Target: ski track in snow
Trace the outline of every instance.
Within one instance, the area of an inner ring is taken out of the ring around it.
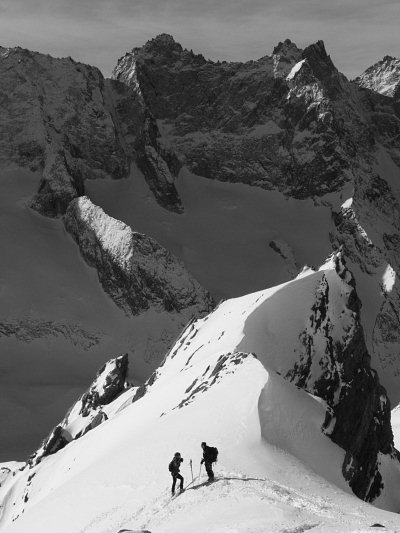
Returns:
[[[215,482],[210,484],[204,476],[187,484],[184,493],[171,497],[169,488],[130,514],[123,506],[117,506],[98,516],[78,533],[111,533],[148,530],[154,533],[184,533],[188,531],[199,533],[301,533],[308,531],[316,533],[359,533],[376,531],[368,521],[361,503],[354,506],[351,518],[357,525],[350,525],[348,509],[341,507],[340,502],[326,495],[318,496],[276,482],[271,479],[249,477],[236,473],[219,471]],[[385,527],[384,531],[388,533],[397,531]]]

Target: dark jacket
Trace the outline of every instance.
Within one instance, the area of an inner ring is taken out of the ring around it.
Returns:
[[[206,445],[203,449],[203,462],[206,463],[212,463],[214,460],[214,455],[212,449],[213,448]]]
[[[172,475],[179,473],[180,469],[180,466],[183,461],[183,458],[174,457],[170,463],[170,470]]]

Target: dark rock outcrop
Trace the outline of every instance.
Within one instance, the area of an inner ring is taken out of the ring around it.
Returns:
[[[80,398],[81,406],[79,413],[85,418],[94,410],[113,401],[120,392],[124,391],[128,368],[128,354],[125,354],[109,361],[103,365],[97,374],[94,382],[85,394]]]
[[[333,339],[334,319],[331,315],[330,304],[330,287],[325,274],[321,281],[307,326],[300,338],[305,350],[299,354],[299,360],[285,377],[299,387],[323,399],[327,404],[327,414],[322,429],[333,441],[346,451],[345,458],[342,469],[343,475],[356,495],[367,501],[373,501],[380,494],[383,487],[382,477],[379,471],[379,454],[395,454],[393,436],[390,423],[390,403],[384,388],[380,383],[377,372],[371,368],[371,359],[366,346],[363,329],[360,322],[361,303],[358,298],[353,277],[346,267],[341,254],[333,257],[336,267],[336,271],[343,281],[342,293],[346,295],[346,310],[342,310],[343,331],[341,340]]]
[[[174,182],[182,166],[176,154],[161,144],[160,139],[161,135],[159,131],[154,117],[147,111],[143,122],[143,126],[135,146],[136,152],[136,161],[138,166],[142,171],[158,203],[165,208],[178,213],[183,212],[183,206]]]
[[[108,419],[107,415],[103,408],[114,400],[125,390],[130,388],[126,381],[128,369],[128,354],[124,354],[108,361],[100,368],[93,383],[89,388],[70,409],[64,419],[55,427],[47,438],[43,441],[42,446],[26,461],[31,468],[41,462],[43,458],[59,451],[73,440],[81,437]]]
[[[42,445],[35,453],[31,455],[27,462],[27,463],[31,468],[41,462],[43,458],[49,455],[53,454],[57,452],[66,446],[72,439],[68,432],[61,426],[57,425],[51,432],[48,437],[44,440]]]

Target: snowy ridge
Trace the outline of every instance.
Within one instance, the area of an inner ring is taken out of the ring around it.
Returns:
[[[213,300],[187,272],[179,261],[152,239],[134,231],[122,222],[106,215],[100,207],[96,206],[86,197],[80,197],[70,203],[64,219],[66,228],[77,242],[86,261],[97,269],[100,280],[104,289],[122,309],[133,314],[138,314],[152,306],[170,312],[179,312],[185,309],[193,313],[200,313],[209,310]]]
[[[222,303],[213,313],[190,324],[172,348],[164,362],[135,401],[136,391],[123,393],[108,420],[32,468],[21,472],[3,487],[3,527],[10,532],[22,531],[27,521],[40,529],[44,519],[50,528],[56,519],[59,532],[111,532],[123,527],[153,531],[184,531],[185,522],[179,526],[180,510],[174,504],[166,514],[169,503],[165,496],[168,473],[161,477],[171,453],[180,448],[187,462],[203,439],[218,446],[220,454],[219,479],[211,493],[222,505],[219,526],[236,523],[239,515],[227,511],[241,483],[249,483],[245,501],[238,503],[240,510],[255,510],[253,527],[260,527],[268,511],[284,503],[285,511],[280,520],[303,502],[318,524],[327,523],[336,515],[321,514],[313,493],[319,483],[312,470],[343,489],[350,490],[346,481],[366,499],[375,499],[378,506],[394,510],[399,504],[394,488],[399,481],[400,468],[394,454],[385,391],[381,388],[365,354],[360,370],[357,352],[361,333],[357,326],[357,310],[349,275],[339,257],[333,257],[319,272],[312,271],[289,283]],[[305,387],[291,383],[295,375],[300,379],[305,373],[295,366],[304,348],[301,331],[310,326],[319,328]],[[284,494],[296,494],[295,483],[291,478],[289,489],[276,482],[277,472],[289,482],[289,465],[294,459],[271,448],[271,444],[297,457],[304,465],[296,464],[295,471],[306,469],[308,482],[301,496],[281,500]],[[200,519],[197,508],[207,496],[200,479],[181,499],[182,512],[190,512],[195,524]],[[336,391],[320,385],[335,361],[339,378]],[[345,439],[349,434],[346,423],[353,425],[353,435],[348,450],[340,439],[341,426]],[[76,514],[64,525],[59,521],[71,504]],[[358,452],[369,457],[365,471],[358,468]],[[370,406],[366,411],[362,390],[376,391],[369,396]],[[331,337],[336,349],[330,354],[326,354],[326,344]],[[354,372],[341,373],[346,365],[354,366]],[[261,494],[270,495],[263,504],[257,503]],[[316,322],[307,320],[313,307]],[[320,291],[329,286],[329,299]],[[348,316],[343,323],[337,319],[344,313]],[[367,441],[362,433],[369,425]],[[377,444],[379,450],[370,448],[371,442]],[[363,409],[363,422],[357,406]],[[4,527],[17,517],[13,526]],[[325,483],[327,493],[333,489]],[[345,512],[341,519],[349,520]]]

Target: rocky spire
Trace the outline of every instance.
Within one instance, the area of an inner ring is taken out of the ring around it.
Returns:
[[[297,47],[289,38],[284,41],[279,43],[275,47],[273,51],[274,73],[276,78],[285,77],[287,76],[295,64],[299,62],[301,59],[302,50]]]

